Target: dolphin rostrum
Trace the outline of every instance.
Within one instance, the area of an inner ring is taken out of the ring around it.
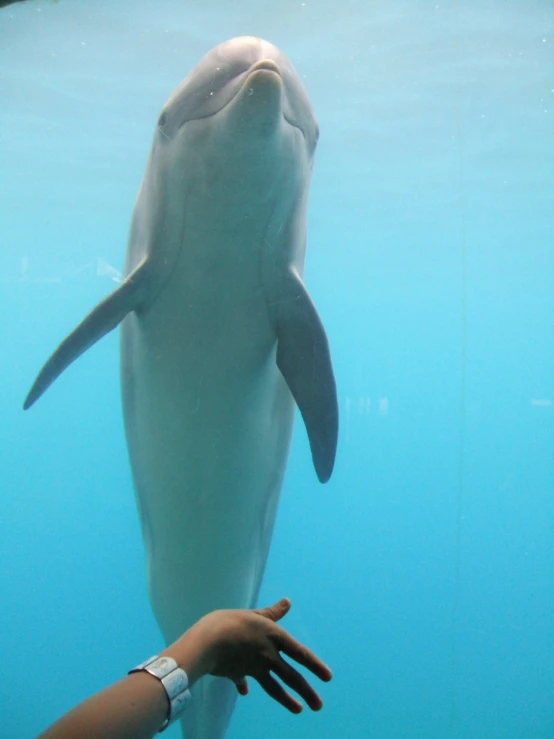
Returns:
[[[308,193],[318,129],[307,93],[287,58],[275,47],[262,39],[243,37],[230,40],[209,52],[169,98],[161,113],[131,222],[124,281],[70,333],[42,368],[23,406],[29,408],[70,363],[121,322],[121,378],[125,427],[147,559],[149,591],[153,611],[168,644],[205,613],[218,608],[249,608],[255,605],[264,572],[289,450],[296,402],[304,419],[317,477],[325,483],[333,472],[338,430],[338,411],[335,383],[326,333],[303,281]],[[197,683],[181,724],[186,739],[222,739],[232,713],[237,690],[230,681],[208,676]]]

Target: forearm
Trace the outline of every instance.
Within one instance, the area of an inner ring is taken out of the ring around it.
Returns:
[[[132,674],[89,698],[65,715],[42,734],[38,739],[115,739],[152,739],[158,731],[168,713],[168,700],[162,683],[151,675],[143,672]]]
[[[140,672],[129,675],[81,703],[44,732],[38,739],[133,739],[152,739],[159,730],[168,714],[169,703],[164,687],[160,681],[148,673]],[[172,657],[180,668],[186,670],[190,686],[203,674],[205,647],[194,627],[173,645],[163,651],[159,655]]]

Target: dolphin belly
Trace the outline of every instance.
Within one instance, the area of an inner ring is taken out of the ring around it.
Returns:
[[[175,342],[175,333],[164,336],[163,320],[148,321],[131,314],[122,324],[122,393],[126,433],[146,549],[152,605],[167,642],[173,641],[198,618],[214,608],[252,607],[256,599],[265,564],[289,450],[295,408],[292,395],[275,363],[276,341],[266,342],[265,352],[240,350],[233,321],[227,322],[224,314],[211,325],[194,326],[195,320],[177,322],[179,336],[187,336],[187,341]],[[252,335],[255,329],[251,320],[249,330]]]

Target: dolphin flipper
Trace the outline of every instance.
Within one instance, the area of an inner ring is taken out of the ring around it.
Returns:
[[[338,434],[338,406],[336,388],[328,342],[325,330],[314,305],[299,275],[294,269],[290,269],[286,276],[282,300],[276,305],[276,320],[278,341],[277,352],[277,364],[300,410],[307,429],[315,469],[320,482],[327,482],[332,473],[335,458]]]
[[[121,285],[94,308],[83,320],[62,342],[43,366],[25,400],[23,408],[29,409],[67,367],[89,348],[119,324],[128,313],[136,309],[140,304],[144,294],[147,281],[147,262],[144,261],[123,281]]]

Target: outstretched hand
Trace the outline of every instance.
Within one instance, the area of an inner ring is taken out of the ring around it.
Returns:
[[[318,710],[323,706],[320,697],[307,681],[282,655],[286,656],[305,667],[322,680],[331,680],[331,670],[307,648],[293,638],[277,622],[290,610],[291,604],[288,599],[282,599],[271,607],[255,610],[222,610],[211,612],[198,621],[160,655],[170,656],[187,673],[190,686],[204,675],[209,674],[232,679],[243,696],[248,692],[246,677],[253,676],[268,694],[292,712],[302,712],[302,704],[286,691],[277,678],[303,698],[311,709]],[[40,739],[82,739],[95,737],[105,739],[152,739],[168,715],[168,695],[161,683],[144,672],[134,672],[87,699],[63,716],[42,734]]]
[[[245,695],[248,691],[246,676],[254,677],[269,695],[293,713],[302,712],[302,704],[289,694],[274,675],[299,695],[312,710],[319,710],[323,705],[320,697],[308,682],[281,654],[286,656],[308,669],[321,680],[328,681],[333,677],[330,669],[310,650],[295,639],[277,623],[291,608],[291,602],[286,597],[270,607],[253,610],[218,610],[205,615],[193,628],[206,646],[206,655],[205,671],[216,676],[229,678],[235,683],[240,694]]]

